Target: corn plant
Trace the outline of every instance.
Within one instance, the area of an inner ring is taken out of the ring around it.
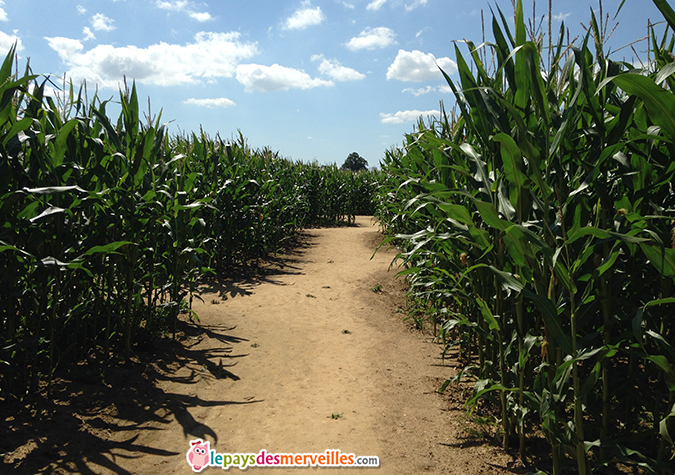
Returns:
[[[67,84],[56,98],[44,94],[50,80],[26,70],[23,75],[12,70],[16,52],[11,48],[0,69],[0,353],[0,397],[20,397],[48,388],[61,366],[98,352],[105,361],[118,356],[128,363],[134,356],[135,349],[153,335],[170,332],[175,338],[179,313],[191,312],[191,303],[200,280],[215,271],[226,272],[234,266],[249,266],[287,246],[304,226],[346,224],[358,212],[372,212],[372,197],[378,177],[376,173],[352,174],[316,164],[295,163],[268,149],[251,149],[240,132],[238,139],[209,138],[206,133],[170,136],[157,116],[142,121],[136,86],[126,87],[119,94],[120,116],[114,121],[107,112],[113,99],[88,98],[87,88]]]
[[[462,374],[476,377],[474,404],[494,393],[501,412],[501,430],[505,449],[515,448],[523,461],[527,458],[527,441],[534,427],[542,432],[551,446],[552,473],[561,473],[570,457],[580,474],[619,462],[637,465],[651,473],[670,472],[674,384],[672,327],[667,315],[672,312],[675,271],[673,127],[674,100],[670,83],[673,41],[651,39],[656,61],[654,69],[637,71],[630,65],[608,59],[603,50],[603,26],[592,13],[588,33],[577,46],[566,44],[564,24],[545,61],[541,37],[528,32],[520,0],[512,24],[498,8],[491,25],[494,41],[484,44],[495,61],[492,70],[485,65],[486,55],[467,40],[469,62],[456,45],[459,83],[445,76],[456,97],[458,113],[430,123],[420,122],[401,148],[388,151],[382,164],[386,175],[377,213],[392,238],[400,242],[412,299],[424,301],[431,320],[448,346],[458,345],[463,358],[476,362]],[[656,2],[673,27],[673,15],[664,1]]]

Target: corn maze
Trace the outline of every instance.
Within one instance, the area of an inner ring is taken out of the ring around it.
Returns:
[[[654,474],[673,473],[675,422],[675,180],[675,13],[665,0],[653,0],[668,23],[665,32],[650,31],[650,62],[643,68],[609,58],[603,50],[607,25],[592,13],[587,34],[573,45],[567,41],[565,26],[545,45],[545,36],[527,24],[519,0],[510,19],[497,8],[491,23],[493,39],[477,48],[471,41],[455,45],[459,80],[444,75],[457,101],[457,112],[420,122],[399,147],[385,151],[381,172],[350,173],[333,166],[293,162],[268,149],[252,149],[241,133],[230,141],[200,133],[170,135],[159,117],[142,116],[135,86],[124,89],[114,101],[87,97],[86,89],[69,86],[55,96],[45,94],[51,80],[27,70],[15,71],[15,49],[10,50],[0,71],[0,398],[16,398],[47,391],[60,367],[94,352],[129,361],[136,345],[150,334],[175,335],[179,314],[191,315],[190,302],[202,277],[266,258],[290,243],[305,227],[349,223],[358,214],[375,214],[390,243],[397,244],[411,304],[444,344],[445,352],[454,351],[466,366],[440,390],[459,380],[474,382],[470,408],[494,407],[502,446],[527,461],[530,440],[545,438],[551,453],[546,469],[555,474],[604,472],[619,465]],[[122,109],[116,122],[108,112],[112,107]]]

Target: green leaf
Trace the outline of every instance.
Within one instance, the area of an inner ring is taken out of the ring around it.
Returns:
[[[675,297],[667,297],[669,298],[656,299],[651,301],[647,303],[644,307],[649,307],[658,305],[675,303]]]
[[[505,172],[511,188],[511,203],[519,213],[519,220],[522,220],[521,211],[521,202],[523,193],[527,191],[527,176],[521,171],[522,163],[522,153],[516,143],[511,137],[504,133],[500,133],[493,137],[494,141],[500,144],[501,154]]]
[[[531,89],[530,93],[538,107],[538,112],[545,128],[548,129],[550,122],[550,114],[546,89],[542,76],[541,71],[539,51],[537,45],[530,41],[525,44],[523,49],[526,60],[526,64],[530,77],[530,85]]]
[[[469,212],[465,206],[445,203],[441,203],[437,205],[441,209],[446,213],[448,217],[467,225],[474,225],[473,221]]]
[[[111,253],[115,251],[121,247],[127,245],[133,245],[134,243],[130,241],[118,241],[105,245],[95,246],[91,248],[84,253],[79,256],[78,259],[96,254],[107,253]]]
[[[673,440],[668,430],[668,423],[671,419],[675,419],[675,405],[673,405],[669,414],[660,421],[659,426],[659,430],[660,434],[669,444],[673,445]]]
[[[529,267],[529,261],[534,260],[534,255],[529,248],[529,246],[524,234],[518,227],[512,226],[506,230],[504,237],[504,242],[508,249],[510,255],[519,267]]]
[[[651,361],[657,365],[664,373],[665,379],[666,384],[671,392],[675,390],[675,372],[673,366],[667,358],[663,355],[646,355],[642,357],[647,360]]]
[[[79,269],[83,268],[82,264],[77,261],[73,261],[65,262],[51,256],[39,260],[37,264],[38,267],[57,268],[66,268]]]
[[[485,222],[488,225],[499,230],[504,231],[509,223],[501,220],[498,215],[496,210],[492,203],[486,202],[476,199],[474,203],[479,212],[481,217]]]
[[[38,195],[51,194],[62,193],[72,191],[77,191],[81,192],[86,193],[86,191],[78,186],[50,186],[52,187],[28,188],[23,188],[20,192],[27,194],[33,194]]]
[[[37,216],[33,218],[30,219],[31,224],[35,224],[35,223],[44,219],[45,218],[52,216],[56,214],[60,214],[65,212],[65,209],[57,207],[52,206],[41,213]]]
[[[520,46],[524,44],[526,40],[527,36],[527,31],[524,19],[522,0],[518,0],[516,6],[515,16],[515,20],[516,38],[515,37],[516,46]]]
[[[35,257],[31,254],[13,245],[7,243],[3,241],[0,241],[0,252],[13,251],[18,253],[27,258],[31,260],[35,259]]]
[[[574,349],[571,340],[567,335],[564,330],[555,306],[552,301],[537,294],[525,288],[523,292],[526,297],[531,300],[537,309],[541,312],[544,322],[550,333],[556,341],[558,345],[568,354],[574,354]]]
[[[675,73],[675,62],[673,62],[665,65],[657,74],[654,81],[658,86],[667,78]]]
[[[640,243],[640,248],[653,266],[663,275],[671,277],[675,276],[675,249],[664,248],[659,246],[644,243]]]
[[[55,141],[55,151],[52,160],[53,166],[56,167],[60,166],[63,162],[67,148],[67,141],[68,137],[71,132],[80,121],[77,119],[72,119],[65,123],[63,127],[59,131],[58,135]]]
[[[5,147],[7,147],[8,142],[16,137],[16,135],[28,129],[33,123],[33,118],[29,117],[25,117],[15,123],[7,133],[6,131],[2,144]]]
[[[492,187],[487,171],[486,164],[482,159],[481,155],[478,153],[472,145],[468,143],[465,143],[460,146],[460,149],[476,164],[477,170],[477,179],[483,183],[485,189],[488,194]]]
[[[675,140],[675,96],[670,92],[658,85],[651,79],[640,74],[626,73],[612,78],[611,80],[628,94],[633,96],[637,96],[643,101],[651,119],[655,124],[660,126],[665,133],[673,140]]]
[[[476,301],[478,304],[480,310],[483,317],[486,321],[491,331],[500,332],[501,330],[499,324],[495,318],[492,312],[485,301],[480,297],[476,295]]]
[[[675,13],[666,0],[653,0],[654,3],[661,12],[664,17],[668,23],[671,29],[675,30]]]
[[[606,239],[613,238],[628,243],[644,243],[650,241],[645,238],[641,238],[627,234],[619,233],[590,226],[586,226],[579,229],[572,234],[565,243],[565,245],[569,245],[581,238],[590,235],[599,239]]]
[[[599,361],[593,366],[593,368],[590,373],[583,381],[580,387],[578,397],[584,397],[591,391],[593,387],[597,382],[600,376],[601,372],[601,365]]]
[[[485,394],[496,390],[507,391],[517,391],[517,388],[507,388],[501,384],[497,383],[485,389],[478,391],[473,398],[465,403],[465,406],[471,407]]]
[[[0,87],[4,86],[8,81],[10,79],[16,51],[17,44],[15,43],[10,47],[6,56],[0,69]]]

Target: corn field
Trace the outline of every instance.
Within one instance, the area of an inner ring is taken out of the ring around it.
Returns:
[[[665,0],[654,0],[669,26],[661,37],[652,29],[650,37],[651,62],[643,69],[608,58],[603,51],[607,20],[592,13],[586,36],[569,45],[564,24],[551,43],[526,21],[520,0],[510,20],[497,8],[491,23],[493,39],[477,47],[470,41],[455,44],[459,81],[445,77],[457,100],[457,111],[438,120],[420,121],[401,147],[386,151],[377,215],[392,241],[399,247],[412,305],[422,309],[448,352],[452,347],[467,365],[455,379],[472,378],[475,382],[470,408],[491,401],[498,409],[498,426],[503,446],[527,462],[529,442],[543,436],[550,446],[549,468],[554,474],[604,472],[622,463],[647,473],[673,473],[673,437],[675,433],[675,158],[675,62],[673,55],[675,14]]]
[[[84,358],[91,351],[102,352],[105,358],[130,358],[138,341],[146,341],[149,334],[175,334],[178,314],[189,313],[195,287],[203,276],[248,264],[271,255],[292,242],[302,228],[319,225],[336,225],[353,221],[355,214],[372,214],[372,197],[378,177],[374,171],[356,174],[341,171],[336,167],[292,162],[267,149],[251,149],[242,135],[229,141],[200,134],[170,136],[158,117],[142,116],[135,86],[120,92],[118,102],[87,97],[86,88],[67,87],[57,98],[44,94],[51,81],[26,69],[23,75],[14,70],[15,52],[12,48],[0,68],[0,310],[0,397],[21,397],[47,388],[61,365]],[[105,108],[122,107],[117,121],[111,120]]]

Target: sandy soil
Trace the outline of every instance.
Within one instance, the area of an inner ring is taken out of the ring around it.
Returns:
[[[300,246],[271,262],[263,273],[248,279],[217,279],[202,288],[202,301],[193,303],[201,323],[183,326],[184,340],[145,354],[139,347],[136,367],[109,367],[102,376],[92,361],[56,382],[51,403],[31,400],[2,409],[0,452],[6,452],[0,473],[192,474],[185,455],[191,439],[203,438],[219,453],[294,453],[324,452],[328,449],[380,457],[380,468],[371,470],[386,474],[442,473],[449,474],[514,473],[512,459],[487,440],[476,436],[460,406],[447,395],[439,395],[435,389],[457,370],[453,361],[441,362],[439,345],[404,321],[400,309],[405,306],[403,283],[388,269],[395,252],[382,250],[370,259],[382,237],[369,217],[357,217],[356,226],[305,231]],[[254,468],[253,472],[263,474],[308,473],[308,468],[282,469]],[[331,469],[329,473],[354,473],[354,469]],[[217,468],[207,468],[201,473],[216,473]]]

